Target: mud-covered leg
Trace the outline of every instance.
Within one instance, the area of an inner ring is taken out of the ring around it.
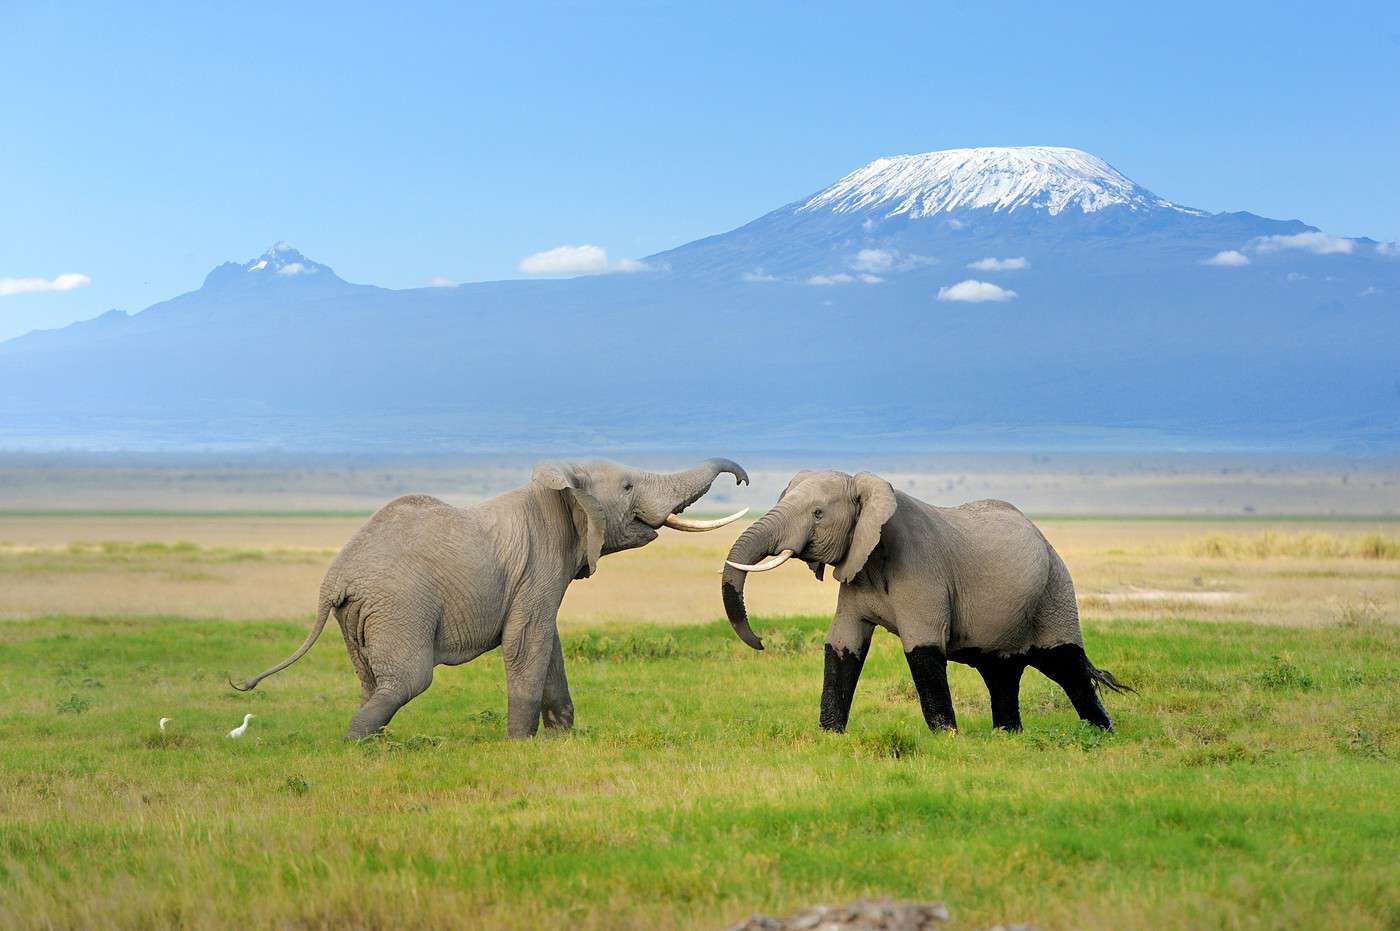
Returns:
[[[947,678],[947,662],[945,652],[936,645],[923,645],[907,649],[905,654],[918,695],[925,720],[931,730],[956,730],[956,720]]]
[[[544,688],[542,721],[545,728],[566,730],[572,728],[574,721],[574,710],[565,673],[561,642],[557,630],[554,637],[553,648]]]
[[[978,661],[976,667],[987,687],[991,703],[993,728],[1014,732],[1022,729],[1019,707],[1019,686],[1025,663],[1024,659],[1017,657],[1000,658],[992,656]]]
[[[1033,650],[1030,655],[1030,664],[1060,686],[1066,693],[1081,719],[1095,726],[1112,731],[1113,724],[1106,710],[1100,701],[1091,673],[1092,667],[1082,647],[1077,644],[1064,644],[1053,648]]]
[[[849,713],[858,681],[868,652],[874,626],[858,619],[838,616],[834,621],[825,643],[825,663],[820,714],[821,729],[838,732],[844,731],[848,723]]]

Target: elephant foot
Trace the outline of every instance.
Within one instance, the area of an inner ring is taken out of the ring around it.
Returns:
[[[546,708],[543,713],[542,718],[543,725],[546,729],[566,731],[571,730],[574,726],[574,710],[572,704],[558,709]]]

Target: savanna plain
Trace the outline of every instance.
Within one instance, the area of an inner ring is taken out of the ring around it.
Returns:
[[[312,476],[294,471],[50,465],[0,462],[0,925],[7,927],[436,927],[721,928],[744,917],[875,895],[947,903],[953,929],[1026,921],[1043,928],[1397,928],[1400,914],[1400,512],[1395,469],[1125,471],[1121,474],[964,469],[967,480],[906,466],[904,486],[942,505],[990,494],[1024,504],[1065,559],[1076,581],[1089,656],[1138,691],[1104,699],[1119,728],[1109,735],[1081,726],[1063,694],[1033,671],[1022,682],[1023,734],[993,733],[986,691],[971,668],[951,667],[958,733],[928,733],[896,638],[877,633],[844,736],[817,729],[823,639],[837,589],[792,563],[749,583],[748,603],[769,650],[750,652],[723,622],[717,572],[739,526],[704,535],[664,534],[648,548],[605,558],[596,577],[572,586],[560,617],[578,725],[572,733],[511,742],[504,737],[505,683],[498,652],[437,673],[433,687],[402,710],[384,736],[353,745],[340,739],[359,692],[334,624],[305,659],[250,693],[233,692],[224,679],[260,670],[289,654],[307,633],[322,570],[372,506],[408,489],[466,501],[530,474],[505,463],[448,487],[443,466]],[[770,482],[717,492],[691,512],[771,502],[782,466]],[[242,740],[223,736],[249,712],[256,715]]]

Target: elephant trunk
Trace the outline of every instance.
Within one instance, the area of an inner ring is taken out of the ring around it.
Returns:
[[[770,510],[767,514],[745,530],[731,547],[722,576],[722,597],[727,616],[737,636],[745,643],[756,650],[764,650],[762,640],[756,636],[750,627],[743,596],[747,572],[727,563],[752,564],[774,552],[778,514],[777,510]]]
[[[737,484],[748,484],[749,478],[744,469],[732,461],[724,458],[712,458],[689,470],[666,474],[658,477],[668,488],[673,502],[671,513],[679,513],[706,494],[714,481],[723,472],[734,476]]]

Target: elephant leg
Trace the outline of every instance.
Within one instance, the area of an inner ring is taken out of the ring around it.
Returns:
[[[507,734],[513,738],[531,737],[537,733],[544,704],[545,690],[556,640],[555,618],[544,619],[530,616],[518,616],[513,612],[506,622],[502,644],[502,651],[505,665],[508,697]],[[562,676],[562,648],[560,670]]]
[[[431,685],[433,670],[433,657],[431,649],[421,649],[409,655],[375,665],[372,660],[374,689],[365,697],[360,708],[352,718],[346,738],[357,740],[381,732],[399,709]]]
[[[925,720],[931,730],[956,730],[956,720],[947,678],[947,660],[944,651],[938,646],[930,644],[907,649],[905,654],[918,695]]]
[[[373,694],[376,686],[375,677],[362,645],[359,640],[361,629],[361,613],[364,603],[358,599],[348,599],[334,611],[341,629],[347,652],[361,684],[361,706],[365,704]]]
[[[1064,644],[1059,646],[1033,650],[1030,655],[1029,663],[1062,688],[1067,694],[1080,718],[1093,725],[1109,731],[1113,731],[1113,724],[1106,710],[1100,701],[1091,674],[1092,667],[1082,647],[1077,644]]]
[[[842,733],[846,728],[855,691],[869,648],[874,626],[856,618],[844,618],[837,616],[829,632],[824,649],[825,663],[820,713],[820,725],[822,729]]]
[[[991,657],[979,659],[976,666],[988,690],[991,703],[993,728],[1016,732],[1022,729],[1019,705],[1019,689],[1021,677],[1025,667],[1024,659],[1017,657]]]
[[[569,690],[565,672],[561,641],[557,630],[554,636],[552,653],[545,681],[543,697],[543,724],[545,728],[567,730],[573,728],[574,718],[574,709]]]

